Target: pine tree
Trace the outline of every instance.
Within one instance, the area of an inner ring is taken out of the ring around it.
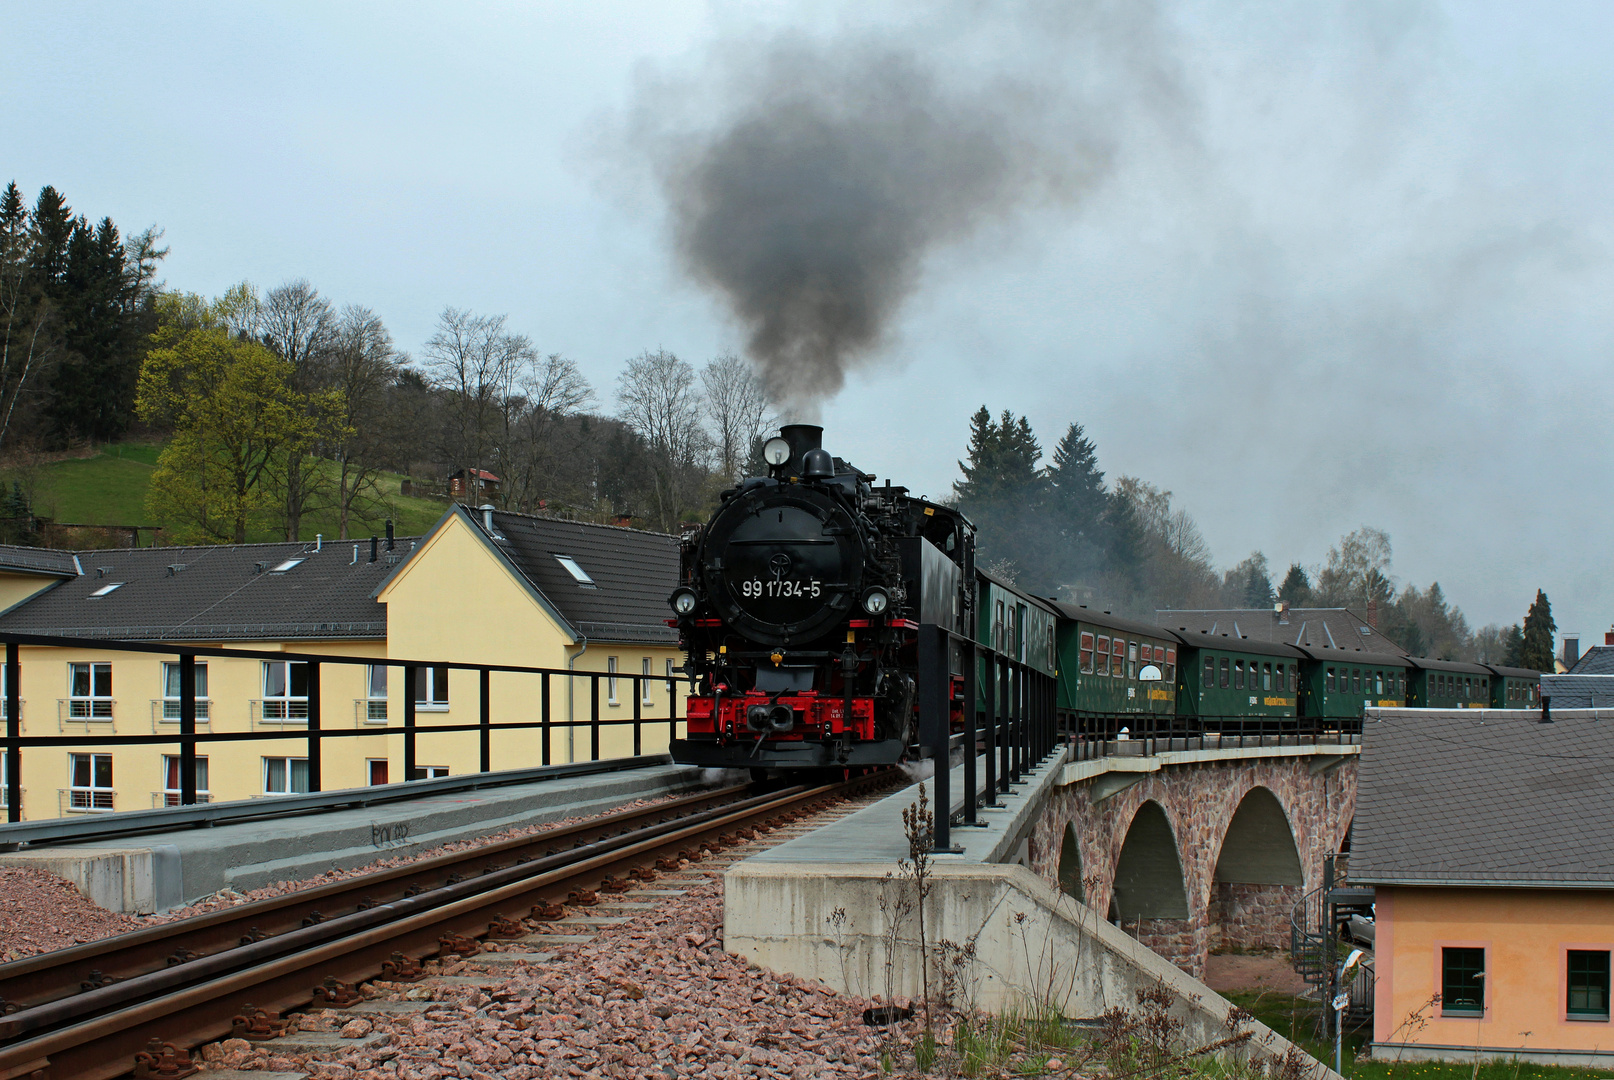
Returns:
[[[1312,588],[1310,580],[1304,568],[1298,563],[1292,563],[1278,591],[1277,598],[1288,603],[1290,607],[1305,607],[1312,601]]]
[[[1556,625],[1551,613],[1550,603],[1544,592],[1538,589],[1536,598],[1529,608],[1522,629],[1522,642],[1519,666],[1549,673],[1553,671],[1553,644]]]
[[[1043,514],[1048,479],[1038,465],[1043,451],[1027,419],[1005,410],[996,422],[984,405],[972,416],[968,461],[958,462],[963,478],[953,484],[956,505],[976,523],[978,560],[982,566],[997,563],[1008,567],[1022,586],[1044,593],[1057,588],[1049,565],[1052,549]]]
[[[1523,630],[1519,624],[1514,624],[1507,628],[1503,640],[1504,654],[1501,662],[1503,666],[1518,667],[1523,667],[1524,637]]]
[[[1050,572],[1063,584],[1075,584],[1090,580],[1103,568],[1109,533],[1107,522],[1108,499],[1103,472],[1098,468],[1095,444],[1085,436],[1082,425],[1072,422],[1054,450],[1047,476],[1049,486],[1047,512],[1056,540],[1050,555]]]

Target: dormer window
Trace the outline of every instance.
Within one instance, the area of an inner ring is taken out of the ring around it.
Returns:
[[[278,564],[270,569],[269,573],[282,574],[289,571],[302,563],[306,559],[299,557],[295,558],[290,558]]]
[[[553,555],[559,563],[574,579],[581,586],[587,588],[597,588],[598,586],[586,571],[570,556],[557,553]]]
[[[108,595],[122,587],[126,583],[120,582],[114,582],[103,586],[97,589],[90,594],[90,598],[100,598]]]

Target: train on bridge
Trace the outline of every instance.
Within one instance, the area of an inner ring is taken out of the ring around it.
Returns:
[[[693,690],[687,700],[687,737],[672,743],[675,762],[750,770],[850,768],[899,762],[912,753],[926,680],[942,681],[954,730],[962,730],[971,682],[978,716],[1012,712],[1028,685],[1057,717],[1061,732],[1093,737],[1228,733],[1277,734],[1351,730],[1369,707],[1538,708],[1538,671],[1413,657],[1399,653],[1264,642],[1237,635],[1180,632],[1030,593],[974,564],[974,526],[961,512],[884,483],[825,451],[817,425],[789,425],[762,447],[770,475],[749,478],[725,493],[711,520],[682,541],[679,580],[669,599]],[[922,663],[921,627],[942,627],[950,644],[940,662]]]

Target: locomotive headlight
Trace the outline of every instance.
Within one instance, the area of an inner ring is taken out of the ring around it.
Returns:
[[[686,588],[681,588],[674,591],[670,598],[670,603],[675,612],[681,615],[687,615],[693,612],[697,605],[697,598],[693,591]]]
[[[889,601],[888,595],[882,588],[870,588],[862,597],[862,607],[868,614],[879,615],[887,609]]]
[[[782,437],[773,437],[766,441],[762,451],[765,462],[771,466],[781,466],[791,459],[791,445]]]

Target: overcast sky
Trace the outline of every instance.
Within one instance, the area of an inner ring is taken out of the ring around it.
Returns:
[[[266,287],[304,276],[334,301],[372,306],[405,350],[417,350],[444,304],[504,313],[541,348],[575,358],[611,407],[614,378],[627,356],[659,345],[695,362],[747,346],[747,329],[680,257],[649,132],[716,130],[753,105],[754,65],[785,42],[821,57],[873,43],[968,97],[1003,82],[1035,88],[1001,113],[1046,155],[1062,147],[1065,185],[1056,195],[1010,191],[922,244],[875,344],[851,356],[846,386],[819,407],[829,446],[861,467],[935,497],[947,493],[975,406],[1026,413],[1049,449],[1072,419],[1086,425],[1108,473],[1144,476],[1196,516],[1222,565],[1261,548],[1276,566],[1319,562],[1341,534],[1368,523],[1390,532],[1400,581],[1439,581],[1475,624],[1518,621],[1539,586],[1551,595],[1560,628],[1598,639],[1614,617],[1605,545],[1614,532],[1608,411],[1614,258],[1609,176],[1614,160],[1614,5],[1374,2],[1117,4],[1049,28],[1039,3],[877,5],[636,3],[532,4],[7,4],[0,81],[0,181],[61,188],[78,212],[166,230],[168,285],[211,295],[244,278]]]

